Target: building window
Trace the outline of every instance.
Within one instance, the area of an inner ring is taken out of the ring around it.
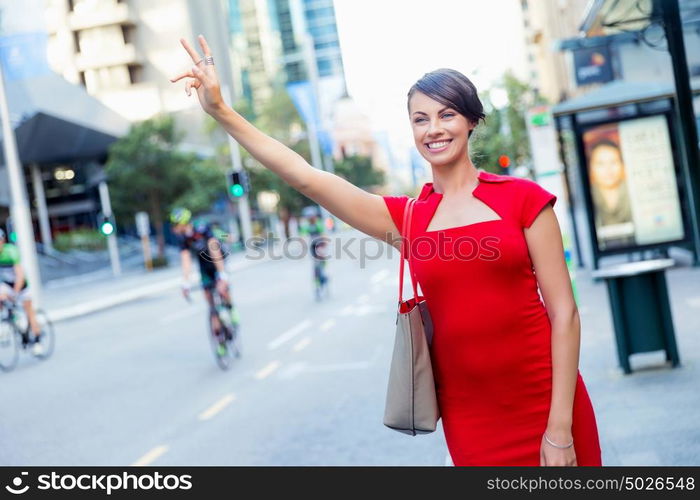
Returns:
[[[131,44],[134,42],[135,30],[135,26],[123,25],[121,27],[123,39],[125,44]]]
[[[134,84],[139,83],[143,81],[143,67],[140,65],[129,65],[128,68],[130,84]]]

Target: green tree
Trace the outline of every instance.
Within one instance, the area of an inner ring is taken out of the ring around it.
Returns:
[[[215,179],[219,174],[214,163],[197,158],[194,154],[177,151],[182,134],[177,131],[173,118],[169,116],[160,116],[131,126],[129,133],[111,146],[106,168],[115,215],[124,223],[131,224],[135,213],[139,211],[147,211],[156,230],[159,257],[164,258],[165,241],[163,221],[167,213],[179,201],[186,200],[196,209],[210,206],[217,189],[222,189],[223,175],[220,182]]]
[[[373,168],[372,159],[369,157],[357,155],[352,155],[334,163],[335,173],[357,186],[363,188],[369,188],[385,184],[385,177],[384,172]]]
[[[526,125],[526,115],[528,108],[533,105],[533,98],[531,90],[527,84],[517,79],[512,73],[508,72],[503,77],[501,85],[507,93],[508,103],[502,110],[496,110],[491,103],[489,93],[485,93],[484,100],[487,116],[484,123],[477,127],[472,145],[473,158],[477,166],[496,173],[502,173],[502,169],[498,163],[498,156],[507,155],[511,161],[511,166],[528,165],[531,161],[530,147]],[[502,133],[507,130],[507,134]]]

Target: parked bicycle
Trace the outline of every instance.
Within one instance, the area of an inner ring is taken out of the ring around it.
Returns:
[[[39,338],[40,349],[32,349],[37,342],[31,330],[30,324],[21,308],[12,300],[2,300],[0,304],[0,369],[4,371],[10,371],[15,368],[18,362],[20,350],[29,350],[36,358],[44,360],[50,357],[53,352],[55,343],[55,335],[53,325],[43,310],[36,310],[35,314],[41,329],[41,334]]]

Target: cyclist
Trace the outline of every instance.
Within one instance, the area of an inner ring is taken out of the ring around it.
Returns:
[[[306,207],[301,214],[308,220],[300,226],[300,234],[309,236],[310,242],[310,253],[313,260],[313,268],[316,299],[320,301],[322,290],[327,286],[328,276],[325,271],[326,261],[328,258],[328,239],[325,235],[325,227],[319,215],[319,210],[315,207]]]
[[[30,292],[23,268],[20,262],[19,252],[16,246],[8,242],[5,231],[0,228],[0,308],[2,301],[15,300],[23,306],[33,335],[32,339],[24,338],[23,342],[27,344],[32,343],[32,353],[40,356],[44,353],[41,341],[41,328],[37,320],[32,303]]]
[[[175,208],[170,215],[173,232],[178,235],[183,275],[183,295],[188,299],[191,290],[190,275],[192,264],[192,253],[196,254],[200,272],[202,288],[208,304],[213,308],[214,302],[212,291],[214,287],[219,292],[227,309],[231,311],[231,320],[234,325],[238,324],[238,314],[232,302],[227,278],[225,273],[224,258],[220,243],[215,236],[210,226],[203,223],[193,223],[191,212],[185,208]],[[225,351],[223,343],[218,348]],[[219,325],[215,325],[215,331],[219,330]]]

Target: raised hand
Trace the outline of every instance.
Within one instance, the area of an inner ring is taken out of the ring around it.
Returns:
[[[204,37],[199,35],[198,40],[203,52],[204,56],[200,57],[197,51],[184,39],[180,39],[181,44],[190,56],[195,65],[189,70],[169,80],[174,83],[185,78],[189,78],[186,83],[185,90],[189,97],[193,88],[195,89],[201,106],[208,114],[213,115],[225,107],[225,104],[221,94],[220,86],[210,49]]]

